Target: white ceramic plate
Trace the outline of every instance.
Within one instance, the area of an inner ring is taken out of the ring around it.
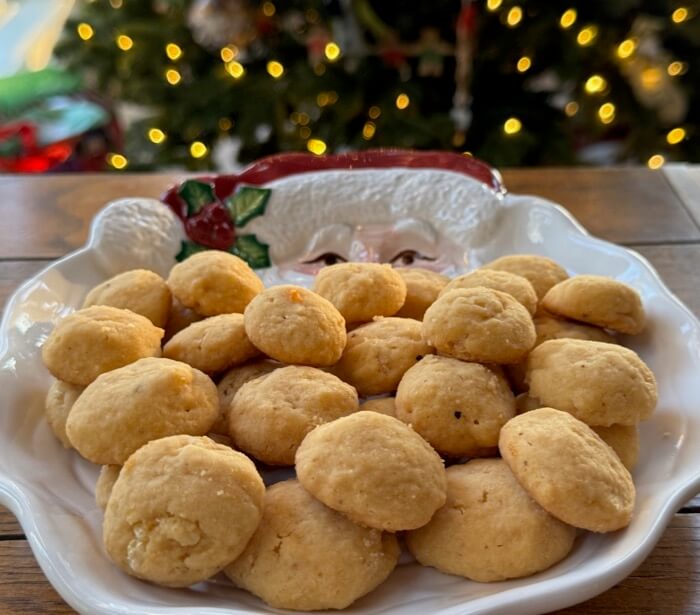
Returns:
[[[292,176],[269,183],[273,192],[264,215],[248,223],[257,236],[271,245],[271,257],[277,266],[263,272],[267,283],[283,280],[309,282],[299,261],[311,259],[330,248],[346,257],[391,258],[396,251],[413,248],[428,256],[440,256],[436,266],[456,273],[508,253],[536,253],[554,258],[572,273],[606,274],[628,283],[640,292],[650,319],[647,333],[625,341],[653,368],[659,383],[659,406],[652,419],[641,426],[641,460],[634,473],[638,496],[634,520],[626,530],[607,535],[582,534],[568,558],[549,570],[526,579],[480,585],[405,561],[386,583],[348,609],[348,613],[508,613],[512,615],[545,612],[578,603],[605,590],[635,570],[657,542],[674,512],[700,489],[700,416],[696,408],[700,394],[700,323],[668,290],[648,262],[636,253],[589,236],[564,209],[536,197],[496,194],[477,181],[449,171],[391,169],[381,170],[329,171]],[[180,223],[161,203],[145,199],[114,202],[95,219],[88,246],[52,264],[17,290],[6,307],[0,333],[0,501],[17,515],[39,563],[51,583],[71,606],[85,614],[216,614],[274,612],[252,596],[217,580],[185,590],[162,589],[125,576],[106,559],[101,543],[101,514],[92,497],[98,469],[60,446],[43,419],[43,401],[50,379],[40,360],[40,347],[57,319],[79,306],[89,288],[117,272],[141,265],[163,273],[173,264],[182,234]]]

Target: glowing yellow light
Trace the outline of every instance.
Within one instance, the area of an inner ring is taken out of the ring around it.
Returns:
[[[233,61],[237,57],[239,49],[234,45],[228,45],[230,46],[223,47],[220,51],[220,56],[223,62],[227,63]]]
[[[469,151],[465,151],[461,153],[464,154],[462,155],[469,157],[473,157],[473,153]]]
[[[364,125],[362,132],[362,135],[365,140],[370,140],[374,137],[376,130],[376,126],[372,121],[367,121]]]
[[[502,4],[502,0],[487,0],[487,9],[490,11],[496,11]]]
[[[308,126],[304,126],[299,128],[299,136],[303,139],[308,139],[311,135],[311,130]]]
[[[199,141],[194,141],[190,146],[190,152],[191,156],[197,159],[204,157],[207,154],[208,150],[205,144]]]
[[[516,134],[520,132],[522,128],[522,124],[520,120],[516,117],[512,117],[507,119],[504,123],[503,128],[504,132],[508,135],[512,135]]]
[[[110,165],[114,168],[119,170],[124,169],[128,165],[128,161],[126,157],[121,154],[116,153],[112,153],[108,155],[108,161]]]
[[[518,60],[517,65],[517,70],[520,72],[524,72],[528,70],[531,66],[531,60],[528,56],[523,56]]]
[[[168,58],[173,61],[179,59],[183,53],[181,47],[174,43],[170,43],[165,46],[165,51]]]
[[[634,40],[630,39],[626,39],[619,44],[617,48],[617,54],[621,59],[625,59],[629,57],[633,54],[636,49],[637,44]]]
[[[126,35],[119,35],[116,40],[116,43],[119,49],[123,51],[128,51],[133,48],[134,43],[132,38]]]
[[[643,88],[647,90],[657,90],[661,86],[662,72],[658,67],[650,67],[643,70],[641,74],[641,83]]]
[[[94,31],[92,27],[88,24],[83,22],[78,25],[76,29],[78,35],[82,40],[86,41],[90,39],[94,36]]]
[[[579,104],[574,101],[570,101],[565,105],[564,109],[565,113],[568,117],[572,117],[577,114],[577,113],[579,109]]]
[[[649,158],[647,162],[647,166],[651,169],[659,169],[665,163],[665,159],[663,155],[659,154],[654,154]]]
[[[327,147],[326,143],[319,139],[311,139],[307,141],[307,147],[308,151],[316,155],[321,155],[326,152]]]
[[[282,64],[278,61],[272,60],[267,63],[267,71],[273,78],[277,79],[281,77],[284,72],[284,68]]]
[[[587,93],[592,94],[603,92],[607,86],[607,82],[602,76],[598,75],[593,75],[589,77],[585,83],[584,88]]]
[[[233,122],[228,118],[220,118],[218,122],[218,126],[220,130],[225,131],[227,131],[231,129],[233,125]]]
[[[332,62],[338,59],[341,52],[340,48],[337,43],[333,42],[328,42],[325,47],[325,55],[328,60]]]
[[[229,74],[236,79],[241,78],[245,74],[245,70],[244,66],[240,63],[236,61],[233,61],[226,64],[226,69]]]
[[[166,138],[166,134],[161,130],[157,128],[151,128],[148,132],[148,136],[149,140],[156,144],[162,143]]]
[[[337,92],[333,91],[329,91],[328,94],[329,99],[329,103],[330,105],[335,104],[338,100],[338,96]]]
[[[676,127],[678,128],[671,129],[667,134],[666,139],[669,144],[674,145],[680,143],[686,136],[686,131],[682,128]]]
[[[571,27],[576,22],[577,18],[577,11],[574,9],[567,9],[562,15],[560,19],[560,25],[563,29],[567,29]]]
[[[616,110],[614,104],[608,102],[601,105],[598,110],[598,114],[599,118],[603,124],[607,124],[611,123],[614,119]]]
[[[506,18],[506,22],[510,27],[514,27],[518,25],[521,21],[523,17],[523,12],[521,7],[516,5],[511,8],[508,12]]]
[[[453,134],[452,143],[453,147],[459,147],[463,146],[466,140],[466,135],[464,131],[458,131]]]
[[[688,67],[682,62],[678,61],[674,61],[669,64],[667,68],[667,71],[670,76],[677,76],[685,73]]]
[[[181,80],[181,74],[175,69],[170,69],[166,70],[165,74],[165,78],[169,84],[173,85],[177,85]]]
[[[395,103],[396,107],[400,110],[404,110],[408,107],[410,103],[410,99],[408,95],[404,93],[400,93],[396,98]]]
[[[263,14],[267,17],[271,17],[275,14],[276,10],[276,9],[275,5],[271,2],[268,1],[264,2],[262,6],[262,10]]]
[[[680,7],[672,12],[671,18],[673,22],[678,24],[683,22],[687,20],[689,16],[689,10],[685,7]]]
[[[109,0],[110,4],[113,9],[119,9],[122,7],[123,1],[121,0]]]
[[[587,26],[580,30],[577,36],[577,43],[581,46],[588,46],[594,41],[598,34],[598,30],[597,26]]]
[[[381,113],[381,109],[377,106],[371,106],[368,111],[368,116],[372,119],[374,120],[380,117]]]

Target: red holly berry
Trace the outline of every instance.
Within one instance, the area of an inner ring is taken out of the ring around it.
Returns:
[[[189,238],[198,243],[214,249],[226,250],[232,246],[236,238],[234,225],[228,211],[219,201],[206,205],[196,214],[185,221],[185,230]]]

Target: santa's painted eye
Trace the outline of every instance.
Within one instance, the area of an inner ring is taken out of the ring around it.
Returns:
[[[347,259],[335,253],[327,252],[320,255],[315,258],[302,262],[302,264],[320,264],[326,266],[341,263],[347,262]]]
[[[404,250],[399,253],[390,260],[392,265],[407,266],[414,264],[416,260],[431,261],[435,261],[436,259],[422,254],[415,250],[407,249],[409,250]]]

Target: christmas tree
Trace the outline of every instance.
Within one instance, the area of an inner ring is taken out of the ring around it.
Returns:
[[[525,2],[521,0],[433,0],[428,3],[408,3],[395,0],[294,0],[281,2],[246,0],[93,0],[82,5],[69,23],[56,55],[92,88],[139,112],[129,123],[124,150],[109,157],[113,168],[143,169],[176,165],[197,169],[226,167],[239,143],[238,158],[243,162],[280,151],[303,150],[317,154],[373,147],[432,148],[472,153],[496,166],[643,162],[654,168],[673,160],[700,161],[700,6],[668,0],[542,0]]]

